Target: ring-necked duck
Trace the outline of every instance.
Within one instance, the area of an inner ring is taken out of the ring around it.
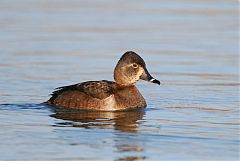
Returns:
[[[149,73],[147,69],[144,61],[139,55],[132,51],[128,51],[121,57],[116,66],[114,72],[114,78],[115,82],[111,81],[104,80],[98,81],[90,81],[72,85],[60,87],[55,89],[57,90],[52,93],[52,97],[47,101],[48,104],[62,108],[86,110],[111,111],[115,111],[133,109],[146,107],[146,101],[136,87],[135,83],[140,79],[155,83],[160,85],[160,81],[153,78]]]

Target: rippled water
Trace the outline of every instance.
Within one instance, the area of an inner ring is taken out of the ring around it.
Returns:
[[[0,129],[0,160],[131,160],[219,160],[234,161],[239,159],[239,104],[238,91],[240,86],[238,79],[238,32],[237,1],[230,0],[208,1],[177,0],[173,1],[107,1],[103,0],[93,1],[60,0],[56,1],[1,0],[0,5]],[[40,103],[47,100],[55,87],[76,83],[88,80],[112,79],[112,73],[115,65],[121,55],[128,50],[133,50],[139,53],[146,61],[149,71],[162,82],[161,86],[143,82],[138,82],[138,87],[148,102],[148,108],[143,111],[117,112],[92,112],[66,111],[54,109]]]

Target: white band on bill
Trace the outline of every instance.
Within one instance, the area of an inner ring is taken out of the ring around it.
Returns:
[[[156,79],[153,78],[149,81],[152,82]]]

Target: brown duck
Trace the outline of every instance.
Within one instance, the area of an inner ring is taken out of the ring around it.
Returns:
[[[72,85],[60,87],[55,89],[57,90],[52,93],[52,97],[46,102],[49,104],[60,108],[64,108],[84,110],[111,111],[128,110],[130,109],[143,108],[147,106],[145,100],[141,94],[136,87],[135,83],[140,79],[159,84],[160,86],[160,81],[153,78],[149,73],[147,69],[144,61],[139,55],[132,51],[128,51],[121,57],[116,66],[114,72],[114,78],[115,82],[111,81],[104,80],[98,81],[90,81]]]

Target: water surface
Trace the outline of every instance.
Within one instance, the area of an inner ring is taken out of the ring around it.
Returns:
[[[237,1],[230,0],[210,1],[203,0],[198,2],[190,0],[170,1],[108,1],[102,0],[85,2],[73,0],[65,1],[61,0],[55,1],[1,0],[0,5],[0,132],[0,160],[217,160],[235,161],[239,159],[239,111],[238,48],[238,32]],[[113,68],[120,57],[126,50],[133,50],[139,53],[146,61],[150,73],[161,81],[161,86],[141,81],[136,84],[148,103],[148,109],[141,111],[119,112],[96,112],[66,111],[52,108],[41,103],[47,100],[55,87],[91,80],[112,79]]]

